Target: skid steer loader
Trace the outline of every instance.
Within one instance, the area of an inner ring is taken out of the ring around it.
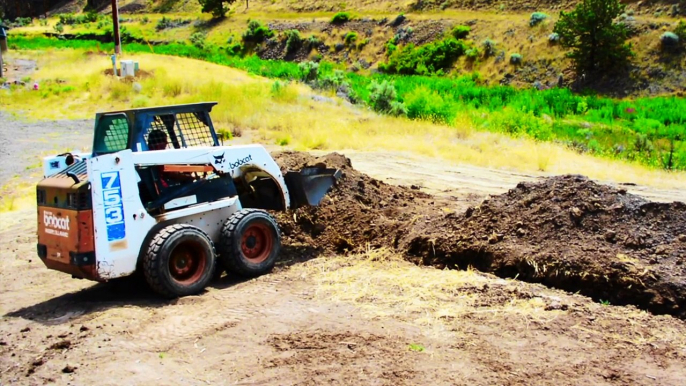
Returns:
[[[319,203],[340,176],[339,169],[311,168],[283,173],[264,147],[259,145],[222,146],[209,116],[215,102],[128,110],[96,114],[93,152],[78,154],[64,154],[44,158],[44,178],[37,186],[38,216],[38,256],[48,268],[71,274],[75,277],[103,281],[124,277],[141,270],[153,290],[164,296],[177,297],[195,294],[204,289],[219,268],[249,277],[260,276],[273,268],[280,249],[280,231],[274,219],[267,210],[280,211]]]

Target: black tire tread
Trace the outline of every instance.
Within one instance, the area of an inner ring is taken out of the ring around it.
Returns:
[[[143,262],[144,275],[149,285],[154,291],[163,296],[171,298],[179,297],[163,283],[158,267],[160,258],[160,251],[167,240],[174,234],[178,232],[185,232],[190,230],[200,232],[205,236],[210,243],[213,252],[216,256],[215,248],[212,241],[205,232],[198,228],[187,224],[173,224],[161,229],[152,239],[149,246]]]
[[[250,271],[246,271],[243,266],[237,263],[236,259],[228,255],[240,254],[240,245],[236,245],[234,238],[230,236],[235,233],[240,222],[244,220],[249,215],[255,213],[259,213],[265,216],[269,221],[273,223],[277,239],[281,240],[281,232],[275,219],[266,211],[259,209],[244,209],[233,214],[224,225],[221,232],[219,251],[221,260],[227,270],[245,277],[252,277],[259,276]]]

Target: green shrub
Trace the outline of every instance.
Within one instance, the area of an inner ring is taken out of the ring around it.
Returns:
[[[332,25],[333,24],[342,24],[352,20],[352,19],[351,15],[347,12],[340,12],[335,14],[331,20]]]
[[[552,34],[548,35],[548,39],[549,43],[554,44],[558,43],[560,39],[560,38],[559,34],[555,33],[550,33]]]
[[[532,113],[520,112],[513,109],[507,109],[502,111],[492,113],[488,123],[489,129],[506,133],[512,135],[525,135],[540,140],[550,140],[553,136],[552,124],[548,122],[544,119],[536,116]]]
[[[673,32],[678,36],[679,40],[682,44],[686,43],[686,23],[682,20],[680,20]]]
[[[420,86],[408,94],[404,98],[404,102],[407,107],[407,114],[408,118],[429,120],[433,122],[447,123],[451,123],[455,120],[456,111],[453,106],[436,92],[424,86]]]
[[[200,49],[205,49],[206,47],[206,34],[201,32],[196,32],[191,35],[189,39],[192,45]]]
[[[468,60],[473,61],[477,59],[479,57],[480,53],[479,49],[477,47],[473,47],[473,48],[468,49],[465,51],[465,55]]]
[[[319,63],[311,61],[309,62],[301,62],[298,66],[300,73],[300,77],[301,81],[306,83],[317,80],[319,75]]]
[[[318,37],[314,36],[316,35],[312,35],[307,39],[307,43],[310,48],[315,47],[321,44],[321,42]]]
[[[660,37],[660,42],[663,49],[672,49],[678,46],[679,44],[679,36],[676,34],[672,32],[664,32]]]
[[[490,57],[496,54],[496,42],[490,39],[487,39],[482,42],[483,53],[485,57]]]
[[[158,21],[155,27],[156,31],[161,31],[167,29],[177,28],[191,23],[191,19],[179,19],[181,18],[173,19],[163,16],[163,18]]]
[[[60,34],[64,32],[64,25],[60,22],[59,22],[54,26],[53,27],[54,31]]]
[[[379,64],[379,69],[388,73],[394,73],[410,75],[416,74],[421,75],[440,74],[452,67],[456,60],[465,53],[467,47],[465,43],[452,38],[448,38],[443,40],[416,47],[412,44],[407,45],[398,50],[394,50],[389,57],[387,62]]]
[[[232,55],[236,55],[240,54],[243,50],[243,45],[237,42],[235,43],[232,42],[227,44],[226,49],[227,54]]]
[[[515,65],[519,65],[522,63],[522,59],[523,60],[521,55],[517,53],[513,53],[510,57],[510,64]]]
[[[548,15],[544,13],[540,12],[535,12],[531,14],[529,23],[530,27],[533,27],[539,24],[549,17],[548,16]]]
[[[471,30],[469,26],[459,25],[457,26],[456,26],[451,30],[451,34],[454,38],[459,39],[465,39],[469,34]]]
[[[284,32],[286,39],[286,50],[287,54],[291,54],[297,51],[302,45],[303,41],[299,31],[295,29],[291,29],[293,30],[288,30]]]
[[[231,130],[221,128],[217,130],[217,136],[219,140],[220,140],[222,144],[226,141],[230,140],[234,137]]]
[[[248,29],[243,33],[242,37],[243,41],[258,44],[263,42],[267,39],[274,37],[275,33],[269,27],[265,26],[260,22],[256,20],[251,20],[248,24]]]
[[[346,35],[344,37],[344,41],[346,45],[350,45],[354,44],[357,40],[358,39],[358,35],[356,32],[352,32],[353,31],[346,33]]]
[[[397,93],[393,84],[385,80],[380,83],[373,81],[368,88],[369,94],[369,102],[370,106],[374,111],[386,114],[397,115],[401,115],[407,112],[405,106],[397,100]]]

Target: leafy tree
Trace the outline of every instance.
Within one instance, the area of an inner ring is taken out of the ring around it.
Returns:
[[[553,32],[559,34],[561,46],[572,50],[568,55],[573,60],[578,75],[596,76],[605,71],[615,69],[620,66],[627,63],[632,55],[631,46],[627,42],[629,32],[625,24],[613,22],[624,11],[625,6],[617,0],[582,0],[572,12],[561,11],[559,20],[555,25]]]
[[[237,0],[198,0],[202,8],[202,13],[211,13],[214,18],[220,18],[224,17],[229,10],[229,6]]]

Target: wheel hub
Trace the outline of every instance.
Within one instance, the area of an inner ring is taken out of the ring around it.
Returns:
[[[196,280],[203,272],[206,262],[206,256],[195,243],[187,243],[177,247],[172,253],[170,257],[170,274],[175,280],[181,283],[191,283]]]
[[[265,224],[257,223],[247,227],[241,238],[241,251],[244,257],[254,263],[260,263],[268,258],[271,252],[273,245],[272,235],[270,230]]]

